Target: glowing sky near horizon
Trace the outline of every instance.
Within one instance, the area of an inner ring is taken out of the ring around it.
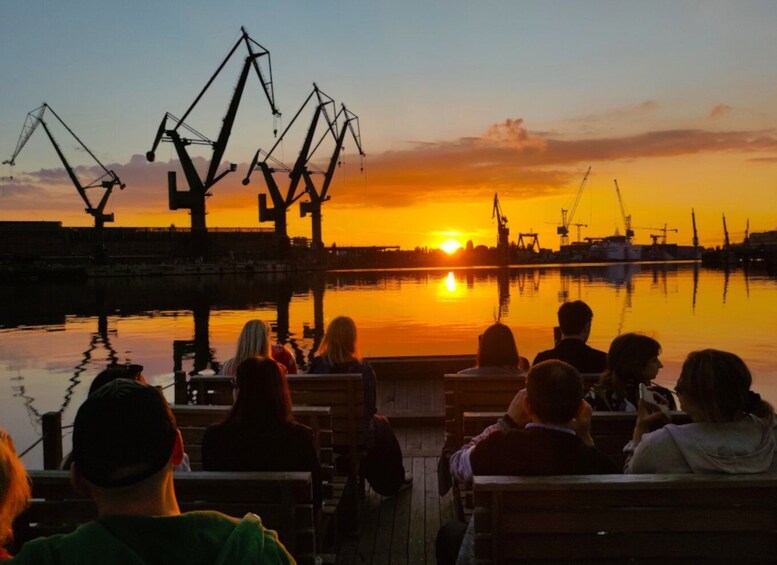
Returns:
[[[495,245],[496,227],[491,217],[492,194],[497,191],[514,241],[520,232],[538,232],[543,247],[558,248],[555,227],[562,207],[569,207],[588,165],[593,170],[574,221],[587,224],[582,237],[606,235],[623,228],[613,186],[616,177],[635,227],[679,229],[668,240],[691,243],[690,210],[695,207],[702,245],[719,245],[723,238],[721,216],[725,212],[732,240],[740,240],[749,217],[751,232],[777,228],[777,36],[777,2],[723,1],[374,2],[151,2],[81,1],[69,4],[32,0],[4,3],[0,23],[0,161],[12,154],[26,113],[45,100],[128,186],[107,205],[119,226],[189,225],[187,212],[167,210],[166,172],[177,167],[169,146],[162,146],[153,165],[144,158],[164,112],[183,113],[238,37],[241,24],[271,53],[276,99],[286,126],[314,83],[360,116],[363,146],[368,155],[363,175],[352,143],[346,141],[344,165],[337,170],[324,211],[324,241],[341,245],[377,244],[436,247],[448,240]],[[0,168],[0,220],[61,220],[66,226],[91,224],[44,133],[37,131],[12,168]],[[258,173],[248,188],[239,184],[256,149],[272,145],[273,118],[253,76],[246,91],[224,161],[238,163],[238,171],[216,185],[208,202],[208,225],[258,227],[256,193],[264,190]],[[230,63],[188,122],[214,139],[239,70]],[[310,236],[310,225],[294,207],[289,213],[289,235]],[[91,165],[62,132],[54,131],[73,165]],[[295,160],[302,132],[288,138],[279,154],[287,164]],[[637,230],[637,242],[648,244],[655,229]]]

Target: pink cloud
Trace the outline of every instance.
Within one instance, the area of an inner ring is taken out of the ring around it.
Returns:
[[[727,116],[732,113],[733,107],[729,105],[723,104],[718,104],[711,109],[708,115],[708,118],[713,119],[721,118]]]

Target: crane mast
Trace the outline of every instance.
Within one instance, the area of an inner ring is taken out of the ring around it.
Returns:
[[[724,233],[724,248],[728,248],[730,245],[729,232],[728,232],[725,214],[722,214],[722,218]]]
[[[589,166],[583,177],[574,201],[570,209],[569,210],[562,208],[561,211],[561,224],[557,228],[557,234],[561,236],[560,246],[565,246],[569,245],[569,225],[575,225],[578,229],[578,242],[580,239],[580,227],[587,227],[587,224],[577,223],[579,224],[572,224],[579,203],[586,183],[590,174],[591,166]]]
[[[2,163],[14,166],[16,159],[39,125],[42,126],[67,174],[86,206],[85,212],[93,217],[95,230],[94,235],[94,254],[96,259],[99,263],[105,259],[105,252],[103,242],[103,224],[114,221],[114,213],[106,214],[105,209],[109,198],[115,186],[122,190],[126,187],[115,172],[106,168],[102,163],[61,118],[45,101],[42,105],[28,113],[15,149],[11,157]],[[104,172],[100,177],[86,184],[81,182],[53,135],[48,125],[44,119],[44,115],[48,110],[81,147],[97,164]],[[96,206],[91,203],[87,190],[101,187],[104,191]]]
[[[245,29],[241,26],[241,36],[192,103],[180,119],[168,112],[163,118],[158,129],[150,150],[146,155],[148,161],[153,162],[159,142],[169,142],[173,144],[189,188],[189,190],[178,190],[175,171],[168,171],[169,209],[174,210],[183,208],[190,210],[192,231],[195,245],[204,244],[207,231],[206,223],[205,198],[210,195],[210,189],[227,174],[236,170],[236,164],[230,164],[222,173],[218,172],[228,143],[249,74],[253,67],[259,79],[263,91],[275,116],[280,115],[275,102],[269,51],[253,40]],[[216,140],[213,141],[184,122],[242,43],[244,44],[248,54],[244,59],[243,65]],[[191,145],[203,145],[210,146],[212,152],[205,179],[200,177],[187,148]],[[259,65],[259,61],[263,56],[267,58],[270,77],[266,78]]]
[[[495,193],[494,198],[492,212],[492,219],[496,218],[498,223],[497,230],[497,252],[504,257],[507,256],[509,248],[509,229],[507,226],[508,219],[502,212],[497,193]]]
[[[634,232],[631,226],[631,215],[626,214],[618,184],[616,179],[614,179],[615,188],[625,229],[625,235],[627,239],[631,239],[634,235]]]
[[[692,241],[694,249],[697,249],[699,245],[698,235],[697,230],[695,214],[695,210],[693,208],[692,211],[692,221],[693,235],[693,239]]]

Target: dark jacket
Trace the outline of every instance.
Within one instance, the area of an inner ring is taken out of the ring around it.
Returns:
[[[205,431],[202,442],[202,459],[203,469],[207,471],[265,471],[270,472],[293,471],[310,471],[313,485],[313,497],[316,508],[321,508],[321,470],[315,449],[312,431],[307,426],[294,422],[286,422],[282,427],[272,430],[248,430],[241,427],[224,424],[218,424],[210,427]]]
[[[606,353],[592,348],[580,339],[574,338],[565,338],[557,343],[555,348],[538,353],[533,362],[533,365],[551,359],[557,359],[566,362],[578,369],[579,373],[602,373],[606,367]]]
[[[372,419],[372,416],[377,413],[376,400],[377,402],[377,393],[376,376],[374,370],[371,365],[367,360],[360,361],[354,360],[345,364],[333,364],[326,355],[314,357],[308,372],[312,374],[337,374],[358,373],[362,374],[364,397],[364,413],[363,420],[366,427]]]
[[[552,475],[600,474],[612,474],[620,472],[612,461],[595,447],[586,446],[578,436],[562,431],[538,427],[529,427],[521,429],[514,428],[507,431],[495,430],[475,446],[470,456],[470,462],[475,475],[541,476]]]

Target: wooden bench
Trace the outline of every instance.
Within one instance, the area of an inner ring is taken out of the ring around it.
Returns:
[[[182,512],[198,510],[214,510],[239,518],[250,512],[259,515],[266,527],[276,530],[281,541],[298,562],[313,564],[316,560],[316,537],[310,473],[253,473],[194,472],[174,474],[176,495]],[[32,479],[33,499],[29,507],[14,523],[15,544],[18,549],[25,542],[36,537],[73,531],[77,526],[97,517],[96,507],[91,500],[72,491],[69,471],[32,471],[28,473]]]
[[[410,356],[394,357],[371,357],[367,359],[375,371],[379,381],[389,379],[441,379],[444,374],[455,373],[475,365],[476,361],[475,354],[461,355]]]
[[[500,375],[469,375],[445,374],[444,378],[445,410],[445,448],[456,450],[464,444],[463,412],[485,412],[500,411],[504,414],[513,398],[518,391],[526,387],[526,376]],[[600,377],[598,374],[584,374],[582,377],[585,391],[597,382]]]
[[[622,451],[624,447],[632,437],[636,421],[636,412],[593,412],[591,431],[596,447],[613,460],[617,467],[622,469],[625,463],[625,456]],[[499,412],[465,412],[463,416],[464,437],[462,445],[466,444],[474,437],[478,435],[487,427],[495,423],[507,410],[503,410]],[[675,424],[685,424],[691,422],[690,417],[684,412],[675,411],[671,413],[671,421]]]
[[[474,520],[476,564],[550,563],[777,563],[777,478],[764,476],[656,475],[589,475],[556,477],[521,477],[477,476],[474,481],[475,509]]]

